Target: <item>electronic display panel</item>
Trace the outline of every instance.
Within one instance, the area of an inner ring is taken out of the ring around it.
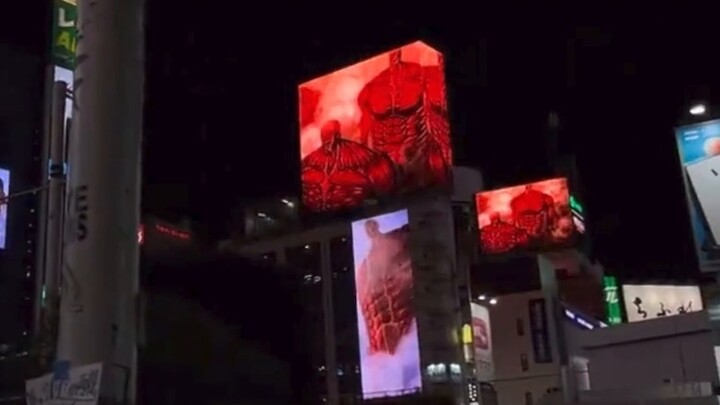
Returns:
[[[414,293],[413,271],[409,245],[409,226],[408,209],[353,222],[352,231],[358,321],[359,347],[362,391],[364,399],[405,395],[420,392],[422,383],[417,322],[413,301]]]
[[[471,307],[474,353],[476,368],[476,372],[478,381],[494,381],[494,368],[490,314],[488,308],[476,303],[471,303]]]
[[[720,271],[720,191],[720,135],[720,121],[710,121],[680,128],[676,129],[676,141],[684,180],[687,202],[692,230],[701,271],[706,272],[715,272]]]
[[[623,285],[622,287],[626,314],[628,322],[634,322],[669,316],[678,315],[703,310],[703,303],[699,286],[655,285]]]
[[[489,254],[495,254],[519,251],[538,251],[549,250],[569,245],[575,241],[577,233],[569,203],[570,195],[566,178],[556,178],[533,183],[478,193],[476,197],[480,245],[482,252]]]
[[[10,193],[9,189],[10,185],[10,171],[6,169],[0,168],[0,249],[5,249],[6,245],[7,231],[8,205],[8,197]]]
[[[449,187],[451,177],[452,155],[443,59],[442,54],[421,42],[415,42],[299,85],[299,113],[301,176],[303,200],[305,207],[313,211],[330,211],[353,208],[367,199],[375,199],[437,187]]]

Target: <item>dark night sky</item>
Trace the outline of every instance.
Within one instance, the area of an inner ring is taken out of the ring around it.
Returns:
[[[296,89],[297,83],[418,38],[445,52],[457,162],[481,167],[491,185],[540,176],[547,112],[559,112],[561,148],[577,153],[598,257],[623,273],[652,271],[682,278],[694,264],[689,244],[681,182],[672,131],[692,100],[717,96],[720,68],[716,26],[709,12],[663,8],[654,3],[652,8],[600,8],[573,10],[541,6],[518,8],[474,4],[455,9],[422,13],[397,6],[355,11],[312,10],[295,5],[279,14],[271,5],[253,5],[253,11],[240,11],[235,2],[177,2],[170,13],[165,3],[150,0],[147,138],[146,145],[147,203],[148,210],[188,212],[198,219],[226,225],[230,207],[237,201],[298,189]],[[198,146],[198,133],[187,125],[187,114],[201,116],[209,122],[203,146]],[[226,92],[219,96],[189,96],[187,90],[202,82]],[[181,167],[208,168],[206,188],[193,186],[190,170]],[[191,52],[187,47],[189,34],[196,45]]]

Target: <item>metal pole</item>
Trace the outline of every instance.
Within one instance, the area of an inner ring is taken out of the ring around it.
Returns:
[[[59,293],[59,287],[62,245],[62,217],[63,189],[65,170],[64,158],[65,118],[65,108],[67,84],[59,80],[53,86],[50,157],[49,173],[49,183],[46,250],[45,265],[45,285],[49,305],[45,308],[54,312]]]
[[[337,347],[334,321],[333,298],[333,271],[331,259],[330,245],[323,242],[320,246],[321,252],[322,299],[324,316],[325,351],[327,394],[327,401],[328,405],[339,405],[339,388],[337,370],[337,355],[336,351]]]
[[[140,165],[142,129],[144,60],[143,0],[80,0],[78,11],[77,65],[75,71],[72,136],[67,189],[60,322],[57,359],[77,366],[102,362],[103,368],[100,403],[135,403],[137,304],[139,253],[137,239],[140,205]]]
[[[41,331],[41,314],[43,306],[42,295],[44,284],[43,272],[45,267],[46,230],[48,197],[44,192],[38,196],[38,227],[36,259],[35,289],[33,319],[33,329],[36,336]],[[52,113],[51,101],[52,97],[52,85],[54,82],[54,65],[48,65],[46,71],[44,106],[42,151],[41,160],[42,186],[47,186],[48,181],[45,175],[48,169],[47,164],[49,159],[51,115]]]

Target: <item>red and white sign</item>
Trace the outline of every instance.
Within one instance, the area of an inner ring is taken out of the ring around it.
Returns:
[[[494,380],[494,368],[490,315],[487,307],[472,302],[471,307],[474,349],[474,354],[478,381],[485,382]]]

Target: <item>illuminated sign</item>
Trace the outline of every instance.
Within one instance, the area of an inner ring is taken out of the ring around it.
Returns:
[[[607,325],[603,323],[593,319],[589,317],[584,316],[577,312],[564,307],[562,308],[566,318],[584,329],[591,330],[602,327],[606,327]]]
[[[190,233],[174,228],[159,224],[155,224],[154,229],[159,232],[177,239],[188,240],[191,238]]]
[[[476,201],[481,251],[492,254],[516,251],[539,251],[557,248],[571,244],[574,240],[577,233],[569,203],[570,199],[567,178],[556,178],[548,180],[517,186],[483,192],[476,194]]]
[[[395,396],[418,392],[422,386],[418,331],[413,299],[413,271],[409,248],[410,236],[408,210],[402,210],[358,221],[352,222],[352,238],[356,287],[356,306],[358,317],[358,341],[359,347],[362,391],[364,399]]]
[[[628,322],[634,322],[669,316],[678,315],[703,310],[703,303],[699,286],[648,285],[623,285],[623,295]]]
[[[55,0],[53,9],[52,50],[52,55],[54,64],[61,67],[72,70],[75,65],[75,57],[77,42],[77,31],[76,27],[77,19],[77,9],[76,0]]]
[[[585,234],[585,225],[584,208],[578,200],[574,195],[570,195],[569,202],[569,206],[572,212],[573,220],[576,229],[579,234]]]
[[[453,161],[451,144],[443,60],[442,54],[421,42],[416,42],[299,85],[299,108],[301,179],[304,206],[314,211],[328,211],[352,208],[369,199],[377,199],[394,194],[402,194],[428,188],[449,186]]]
[[[685,186],[687,204],[698,259],[701,271],[706,272],[720,272],[720,192],[720,129],[720,120],[701,123],[676,129],[676,140]]]
[[[153,227],[154,230],[164,235],[169,236],[173,238],[182,240],[187,241],[191,239],[191,234],[185,231],[159,224],[155,224]],[[142,223],[138,228],[137,235],[137,239],[139,244],[144,244],[145,238],[145,227]]]
[[[475,303],[471,303],[471,308],[473,339],[474,356],[476,368],[476,376],[479,381],[492,381],[495,377],[495,371],[494,364],[490,314],[487,307]]]
[[[571,209],[572,210],[580,215],[583,215],[583,211],[584,211],[582,206],[579,202],[575,196],[571,195],[569,199],[569,205]]]
[[[612,276],[603,276],[603,286],[605,306],[607,324],[614,325],[622,323],[621,307],[620,305],[619,290],[616,278]]]
[[[8,208],[9,204],[10,186],[10,171],[5,169],[0,169],[0,249],[4,249],[6,247],[7,231]]]

